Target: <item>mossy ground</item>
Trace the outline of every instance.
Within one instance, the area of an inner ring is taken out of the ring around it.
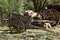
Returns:
[[[52,27],[52,28],[47,30],[37,29],[27,29],[25,32],[21,33],[15,33],[11,34],[8,32],[10,32],[8,27],[0,27],[0,40],[60,40],[60,25],[56,25],[58,26]]]

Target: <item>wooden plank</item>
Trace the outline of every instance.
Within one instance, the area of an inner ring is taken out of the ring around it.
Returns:
[[[35,22],[46,23],[53,23],[55,21],[45,20],[34,20]]]
[[[8,21],[8,19],[2,19],[2,21]]]

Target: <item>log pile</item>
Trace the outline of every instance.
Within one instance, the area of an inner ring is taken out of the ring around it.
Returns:
[[[33,25],[41,27],[45,27],[46,29],[51,28],[53,23],[54,23],[54,21],[46,20],[35,20],[32,22],[32,26]]]

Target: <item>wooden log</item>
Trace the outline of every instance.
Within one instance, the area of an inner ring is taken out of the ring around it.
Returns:
[[[54,21],[46,20],[34,20],[32,24],[36,26],[43,27],[47,28],[45,29],[51,28]]]
[[[45,20],[34,20],[35,22],[44,23],[53,23],[55,21]]]

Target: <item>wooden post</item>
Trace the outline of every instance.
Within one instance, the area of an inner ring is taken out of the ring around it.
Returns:
[[[2,16],[2,11],[1,14],[1,27],[3,27],[2,18],[3,14]]]

